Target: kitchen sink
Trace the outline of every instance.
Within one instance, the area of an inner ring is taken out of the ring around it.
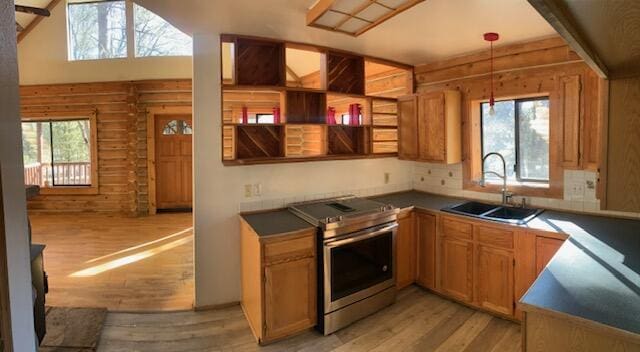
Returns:
[[[469,215],[481,215],[498,209],[500,207],[495,205],[482,203],[478,202],[471,201],[449,208],[452,210]]]
[[[524,224],[531,220],[544,211],[542,209],[528,208],[522,208],[490,204],[472,201],[441,209],[444,210],[443,211],[482,219],[517,224]]]

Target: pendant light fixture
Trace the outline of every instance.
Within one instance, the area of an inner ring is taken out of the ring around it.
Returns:
[[[494,71],[493,64],[493,42],[499,40],[499,33],[489,32],[484,34],[484,40],[490,42],[490,74],[491,88],[489,104],[490,105],[489,114],[493,116],[495,113],[494,104],[495,106],[494,92],[493,79],[494,74],[493,69]]]

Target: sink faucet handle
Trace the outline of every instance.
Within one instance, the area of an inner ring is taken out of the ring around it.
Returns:
[[[504,191],[505,203],[507,204],[511,204],[513,199],[514,194],[511,192],[506,190]]]
[[[521,200],[520,207],[522,208],[526,208],[527,204],[527,200],[526,197],[522,197]]]

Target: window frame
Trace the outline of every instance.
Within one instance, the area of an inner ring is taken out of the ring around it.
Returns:
[[[547,100],[547,105],[550,105],[550,100],[549,96],[537,96],[533,97],[502,99],[494,101],[497,102],[495,103],[513,101],[514,103],[514,131],[515,161],[514,170],[517,183],[529,183],[547,185],[551,182],[551,177],[550,172],[547,179],[537,179],[525,178],[521,176],[522,171],[521,169],[522,165],[520,162],[521,158],[520,137],[520,121],[519,104],[526,102]],[[483,106],[489,102],[482,102],[479,104],[480,114],[480,144],[481,158],[484,158],[485,154],[484,147],[484,129],[483,131],[484,121]],[[549,157],[548,166],[550,169],[551,161]],[[551,141],[549,141],[549,150]],[[551,128],[551,123],[548,127]]]
[[[22,115],[21,123],[38,122],[73,121],[74,120],[89,120],[90,140],[91,183],[90,185],[52,185],[49,187],[40,187],[40,194],[45,195],[56,195],[73,194],[92,195],[99,194],[98,151],[97,124],[97,111],[87,111],[85,112],[48,112],[44,114],[29,116]]]
[[[101,0],[104,1],[124,1],[125,5],[125,13],[126,23],[125,38],[127,43],[126,48],[126,55],[122,57],[86,59],[71,59],[71,44],[70,29],[69,6],[79,4],[95,2],[98,0],[90,1],[73,1],[65,0],[66,30],[67,54],[67,62],[85,62],[111,60],[131,60],[129,59],[141,60],[159,58],[186,58],[193,57],[193,43],[192,46],[192,51],[190,55],[137,56],[136,54],[135,23],[134,4],[133,0]],[[193,37],[185,33],[188,36],[193,40]]]

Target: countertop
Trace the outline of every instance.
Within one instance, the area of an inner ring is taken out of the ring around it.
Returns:
[[[630,220],[583,214],[577,214],[552,210],[547,210],[525,225],[517,225],[526,228],[563,233],[569,236],[568,239],[520,301],[523,305],[557,312],[594,321],[612,327],[640,335],[640,220]],[[285,209],[241,216],[252,226],[259,236],[263,236],[311,228],[310,225]],[[412,207],[434,211],[463,202],[465,199],[430,194],[417,191],[410,191],[375,197],[371,199],[403,208]]]
[[[31,261],[35,260],[38,256],[42,254],[46,246],[41,244],[32,244],[30,247],[30,259]]]
[[[640,335],[640,221],[549,210],[547,210],[522,227],[567,234],[569,238],[519,302],[530,306],[583,318]],[[444,207],[460,203],[460,199],[428,194],[416,191],[402,193],[372,198],[402,208],[412,206],[429,210],[438,210]]]
[[[285,209],[249,214],[241,214],[241,216],[253,229],[259,237],[292,232],[313,228],[312,225]]]

